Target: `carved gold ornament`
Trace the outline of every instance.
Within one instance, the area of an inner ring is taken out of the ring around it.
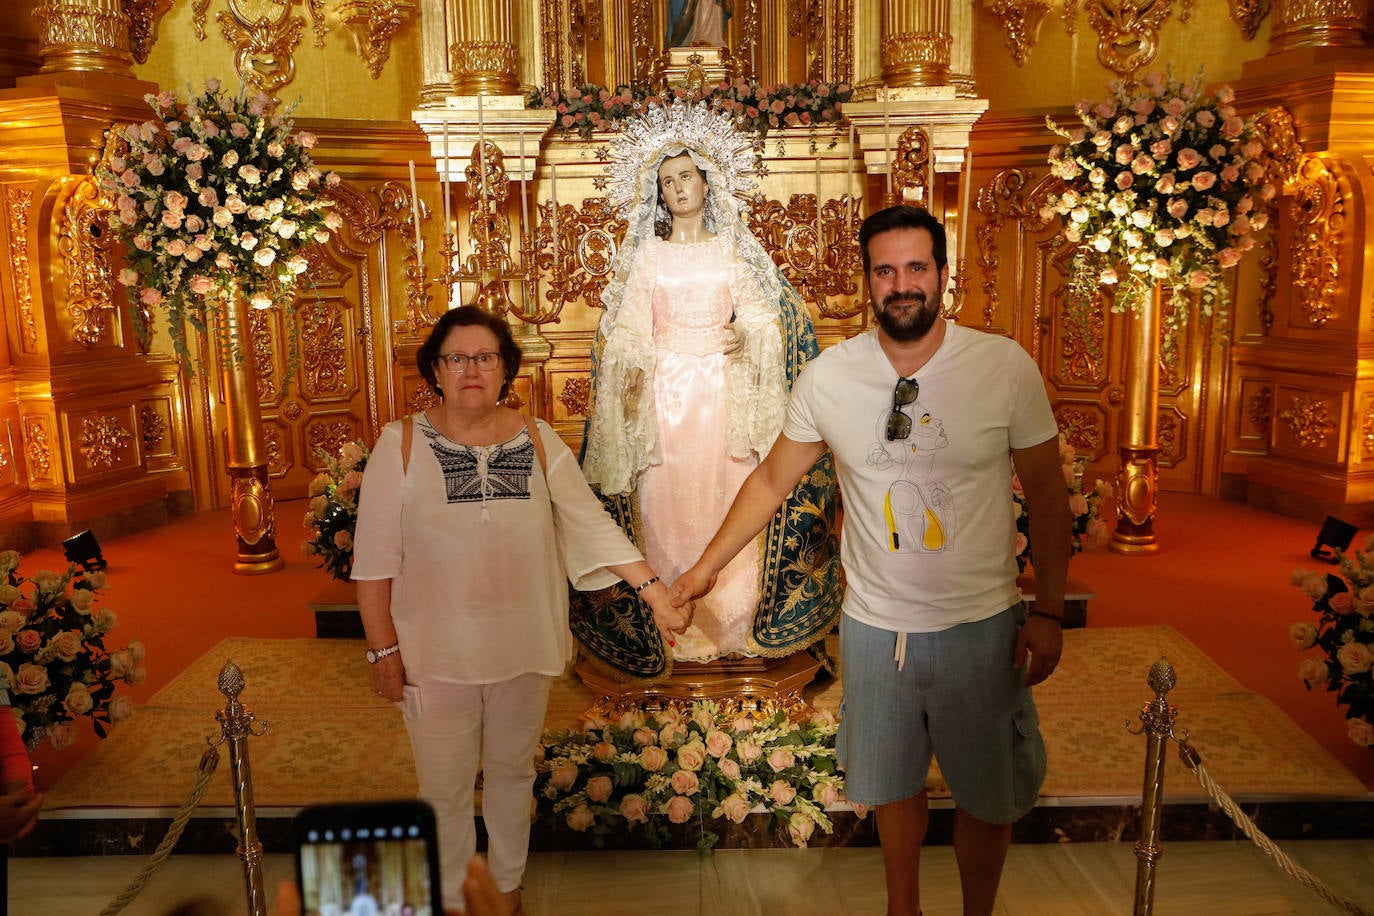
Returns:
[[[272,499],[263,482],[253,476],[233,477],[231,488],[231,505],[237,536],[248,545],[253,546],[267,538],[274,538],[274,525]]]
[[[302,386],[306,394],[313,397],[345,393],[349,380],[344,326],[340,309],[323,301],[303,306],[299,309],[302,328]]]
[[[747,226],[787,279],[807,301],[815,305],[820,315],[827,318],[844,319],[860,313],[867,307],[867,302],[856,296],[862,261],[854,228],[862,221],[856,202],[848,195],[821,202],[818,220],[816,194],[792,194],[787,205],[759,194],[753,199],[747,212]],[[847,307],[830,301],[837,296],[854,297]]]
[[[1295,397],[1290,407],[1280,413],[1279,417],[1287,426],[1294,439],[1302,446],[1309,448],[1320,448],[1325,446],[1328,438],[1337,430],[1337,424],[1330,414],[1326,400],[1319,398]]]
[[[341,19],[353,35],[357,52],[367,68],[372,79],[378,80],[389,57],[392,38],[411,20],[418,8],[417,0],[351,0],[341,6],[339,12]]]
[[[86,418],[82,419],[79,443],[79,449],[89,467],[110,469],[120,463],[120,455],[132,440],[134,435],[114,416],[102,416],[97,418]]]
[[[252,308],[247,311],[247,325],[249,353],[244,355],[252,361],[257,383],[257,395],[260,403],[271,403],[276,401],[278,394],[278,385],[274,357],[274,337],[272,323],[269,317],[277,310]]]
[[[1260,25],[1270,9],[1270,0],[1229,0],[1231,17],[1238,27],[1246,41],[1253,40],[1258,31]]]
[[[65,201],[61,208],[57,231],[57,246],[63,260],[68,287],[67,310],[72,321],[71,338],[85,347],[94,346],[105,337],[109,322],[107,318],[116,311],[110,252],[113,236],[108,227],[108,214],[114,210],[108,199],[104,199],[94,178],[90,176],[76,176],[64,180]]]
[[[344,419],[311,424],[307,436],[307,451],[312,455],[322,450],[329,455],[338,455],[343,445],[354,438],[354,430],[352,424]]]
[[[133,59],[140,64],[147,63],[150,51],[157,38],[158,27],[161,19],[174,5],[175,0],[123,0],[129,20],[129,45]]]
[[[47,426],[43,418],[36,416],[25,416],[23,420],[23,437],[25,445],[25,453],[28,463],[30,479],[51,480],[51,451]]]
[[[1319,157],[1304,158],[1293,186],[1289,205],[1293,228],[1291,246],[1292,293],[1295,299],[1295,314],[1301,313],[1310,327],[1322,327],[1334,317],[1341,270],[1339,254],[1344,240],[1345,224],[1345,201],[1349,188]]]
[[[1086,407],[1060,406],[1055,412],[1059,428],[1064,431],[1065,441],[1079,453],[1096,455],[1102,447],[1104,435],[1101,425],[1101,411]]]
[[[466,84],[480,84],[488,81],[509,82],[513,85],[517,80],[517,55],[515,46],[511,41],[456,41],[450,48],[450,66],[455,84],[459,86]]]
[[[928,133],[919,126],[913,125],[904,130],[898,138],[892,166],[892,179],[893,191],[898,202],[908,198],[907,191],[914,191],[916,200],[922,202],[928,207],[932,191],[930,184],[932,148]]]
[[[19,314],[20,343],[24,352],[34,352],[38,341],[38,334],[33,308],[28,237],[30,209],[35,192],[28,188],[10,186],[5,189],[5,207],[9,241],[9,255],[12,269],[11,278]]]
[[[988,8],[990,13],[1000,22],[1004,35],[1004,42],[1018,66],[1023,66],[1038,37],[1039,30],[1045,16],[1049,11],[1049,5],[1039,0],[994,0]]]
[[[1135,83],[1135,74],[1150,64],[1158,53],[1159,31],[1172,10],[1172,0],[1088,0],[1086,6],[1089,23],[1099,36],[1097,48],[1100,62],[1128,84]],[[1180,14],[1181,21],[1187,21],[1190,13],[1189,4],[1185,3]]]
[[[153,453],[164,440],[167,434],[167,424],[161,414],[153,407],[145,405],[140,410],[139,418],[145,453]]]
[[[1246,419],[1250,426],[1263,436],[1267,438],[1272,423],[1273,391],[1270,386],[1265,385],[1252,395],[1245,405],[1245,413]]]
[[[1286,192],[1296,177],[1303,157],[1302,147],[1297,137],[1292,113],[1280,106],[1272,106],[1259,114],[1255,120],[1256,139],[1264,146],[1263,160],[1267,174],[1266,182]],[[1259,280],[1259,305],[1258,312],[1263,333],[1270,334],[1275,318],[1272,304],[1276,298],[1279,261],[1276,212],[1281,196],[1274,201],[1260,202],[1269,224],[1260,237],[1258,264],[1260,269]]]
[[[591,382],[588,377],[574,377],[566,380],[558,399],[562,403],[570,417],[578,417],[585,416],[590,408],[592,389]]]
[[[1363,458],[1367,460],[1374,456],[1374,403],[1367,403],[1365,409],[1362,421],[1363,453]]]
[[[277,92],[295,77],[294,52],[300,42],[305,23],[303,18],[292,15],[293,7],[302,2],[307,8],[316,35],[315,46],[323,49],[327,28],[324,17],[324,0],[225,0],[225,9],[216,15],[223,37],[234,49],[235,70],[241,80],[263,94],[275,99]],[[211,0],[195,0],[192,7],[194,29],[199,40],[205,41],[205,19]]]

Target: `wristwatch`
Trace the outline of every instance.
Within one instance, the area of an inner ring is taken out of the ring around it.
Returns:
[[[382,659],[399,651],[399,643],[380,649],[368,648],[365,653],[365,659],[370,664],[375,664]]]

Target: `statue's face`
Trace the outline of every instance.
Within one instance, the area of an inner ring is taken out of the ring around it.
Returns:
[[[674,217],[690,217],[698,215],[703,209],[707,188],[705,176],[695,164],[689,154],[684,153],[665,160],[659,168],[658,177],[660,193],[666,207]]]

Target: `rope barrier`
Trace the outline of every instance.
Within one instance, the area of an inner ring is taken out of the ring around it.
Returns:
[[[108,906],[101,912],[100,916],[114,916],[123,911],[144,888],[154,873],[171,853],[195,810],[206,792],[209,780],[217,766],[220,754],[217,748],[212,746],[205,749],[200,760],[198,775],[185,803],[174,818],[164,838],[146,865],[120,895],[112,900]]]
[[[1242,811],[1234,800],[1212,778],[1201,761],[1200,755],[1186,740],[1171,736],[1178,744],[1179,756],[1204,789],[1249,839],[1274,860],[1283,871],[1332,904],[1355,916],[1374,916],[1356,902],[1331,890],[1316,876],[1295,862],[1265,834],[1258,827],[1251,818]]]

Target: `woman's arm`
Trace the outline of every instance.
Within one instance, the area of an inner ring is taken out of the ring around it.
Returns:
[[[397,634],[391,615],[391,579],[361,580],[356,582],[358,604],[369,648],[380,651],[398,644]],[[372,688],[380,695],[393,702],[400,702],[405,681],[404,665],[400,651],[398,650],[369,665],[369,676]]]
[[[635,589],[637,597],[650,607],[656,625],[670,645],[676,645],[672,634],[684,632],[691,622],[695,605],[689,601],[682,607],[674,607],[671,602],[671,594],[668,584],[655,575],[652,569],[646,561],[640,560],[635,562],[606,567]]]

